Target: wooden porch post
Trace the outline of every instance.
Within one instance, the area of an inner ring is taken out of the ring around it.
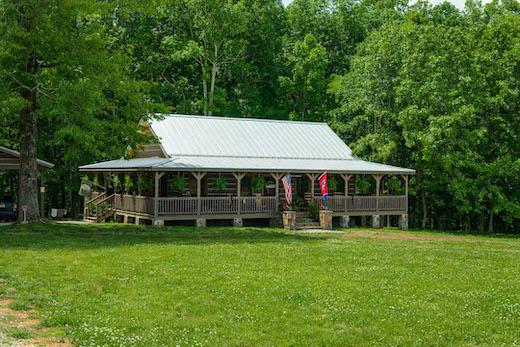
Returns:
[[[104,172],[103,174],[104,184],[103,182],[104,186],[104,191],[105,193],[107,197],[108,195],[108,177],[110,174],[111,173]],[[95,187],[94,188],[95,190]]]
[[[43,218],[45,218],[45,210],[44,206],[45,202],[45,184],[44,175],[42,171],[42,169],[39,170],[40,182],[40,187],[38,190],[40,194],[40,216]]]
[[[206,173],[196,172],[192,172],[192,174],[195,178],[197,182],[197,215],[200,215],[201,213],[201,182]]]
[[[319,174],[306,174],[309,179],[311,182],[311,196],[312,200],[314,199],[315,181],[318,175]]]
[[[154,198],[154,219],[157,219],[158,217],[159,205],[159,188],[160,178],[166,173],[162,172],[155,172],[155,178],[154,187],[155,191]]]
[[[373,175],[376,181],[376,211],[379,211],[379,204],[380,188],[380,184],[383,177],[383,175]]]
[[[278,213],[279,209],[279,181],[283,176],[283,174],[277,173],[271,173],[271,176],[274,178],[275,182],[275,190],[276,206],[276,210]]]
[[[241,211],[241,199],[240,201],[241,195],[241,181],[242,179],[245,175],[245,173],[233,173],[233,175],[236,179],[237,181],[237,214],[240,215]]]
[[[350,174],[343,174],[341,175],[344,180],[344,184],[345,202],[345,212],[347,212],[347,207],[348,193],[348,189],[350,178],[353,176]]]
[[[405,199],[406,203],[405,203],[407,214],[408,212],[408,175],[401,175],[405,183]]]

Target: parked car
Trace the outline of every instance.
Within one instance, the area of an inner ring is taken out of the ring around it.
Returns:
[[[16,204],[15,206],[13,199],[10,197],[6,196],[4,197],[0,197],[0,221],[15,221],[17,217]]]

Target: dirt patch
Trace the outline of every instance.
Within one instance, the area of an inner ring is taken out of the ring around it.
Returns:
[[[58,347],[68,347],[73,345],[67,339],[50,336],[50,332],[48,328],[44,328],[40,326],[40,321],[34,318],[35,313],[33,310],[23,311],[15,310],[11,308],[12,300],[8,299],[0,299],[0,346],[35,347],[45,346]]]

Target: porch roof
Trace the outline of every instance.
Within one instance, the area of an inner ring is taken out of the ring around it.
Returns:
[[[126,160],[122,159],[81,166],[80,171],[201,171],[234,172],[240,171],[249,172],[318,172],[328,171],[332,173],[348,173],[415,174],[414,170],[355,159],[294,159],[282,158],[274,160],[270,158],[225,157],[209,156],[179,156],[172,158],[142,158]]]

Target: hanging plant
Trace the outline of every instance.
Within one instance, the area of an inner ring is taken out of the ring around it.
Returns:
[[[112,184],[114,189],[116,193],[120,191],[121,187],[121,181],[118,175],[113,175],[112,180]]]
[[[126,194],[129,194],[131,190],[133,187],[133,183],[131,178],[130,175],[125,175],[124,180],[124,190]]]
[[[339,187],[339,183],[337,179],[335,177],[331,177],[328,181],[328,187],[331,192],[335,192],[337,191]]]
[[[92,183],[94,188],[99,186],[99,178],[97,174],[95,174],[92,180]]]
[[[264,189],[266,184],[265,179],[261,176],[259,177],[257,177],[253,180],[252,185],[253,191],[256,193],[262,193]]]
[[[172,191],[179,193],[183,193],[185,189],[185,184],[184,179],[183,177],[179,175],[180,176],[176,176],[170,180],[169,181],[169,186]]]
[[[227,183],[224,177],[222,176],[218,176],[213,183],[213,189],[218,192],[224,191],[226,189]]]
[[[147,176],[139,176],[137,182],[137,184],[139,195],[141,195],[143,191],[149,190],[152,184],[151,179],[151,178]]]
[[[83,175],[85,176],[82,176],[81,180],[81,184],[88,184],[90,181],[88,175]]]

